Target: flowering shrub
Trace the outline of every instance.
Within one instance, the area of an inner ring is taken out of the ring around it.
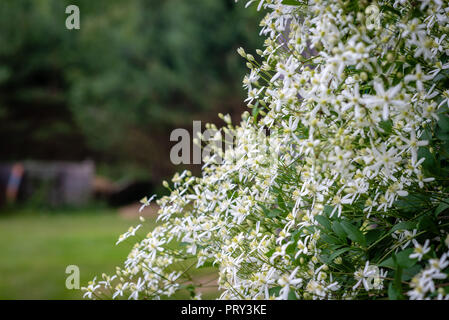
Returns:
[[[449,136],[448,100],[449,8],[447,1],[379,1],[375,8],[367,1],[310,0],[256,0],[257,7],[269,10],[261,24],[266,39],[264,51],[258,50],[259,59],[239,48],[251,71],[244,81],[252,114],[244,112],[240,126],[233,126],[227,117],[222,117],[228,124],[214,136],[219,141],[224,133],[231,133],[235,138],[234,147],[224,151],[217,149],[215,155],[206,159],[201,177],[194,177],[187,171],[174,176],[170,195],[157,200],[161,224],[135,245],[122,268],[112,277],[104,275],[102,281],[93,281],[84,289],[88,297],[120,297],[157,299],[188,287],[194,296],[194,288],[187,271],[172,268],[182,261],[196,259],[193,268],[214,264],[219,268],[218,286],[222,289],[221,299],[372,299],[377,298],[448,299],[449,248],[449,186],[448,182]],[[119,241],[133,235],[138,227],[129,230]],[[368,15],[378,8],[378,20]],[[142,210],[150,202],[145,199]]]

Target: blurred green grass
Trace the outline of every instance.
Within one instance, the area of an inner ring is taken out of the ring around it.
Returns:
[[[70,290],[65,287],[65,282],[67,275],[65,271],[68,265],[77,265],[80,269],[80,285],[84,286],[96,276],[100,277],[102,273],[113,274],[116,266],[121,266],[135,241],[132,238],[116,246],[117,237],[124,232],[131,226],[139,223],[137,219],[126,219],[118,215],[116,211],[107,209],[59,213],[42,211],[36,212],[29,210],[0,215],[0,299],[82,299],[82,292],[78,290]],[[146,232],[155,226],[155,219],[146,219]],[[214,273],[213,269],[208,268],[194,274],[198,276]],[[203,298],[215,298],[217,293],[208,291],[203,294]],[[187,293],[181,293],[172,298],[188,298]]]

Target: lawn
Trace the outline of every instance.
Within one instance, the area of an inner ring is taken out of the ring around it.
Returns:
[[[109,209],[61,212],[60,213],[29,210],[0,215],[0,299],[82,299],[82,294],[80,290],[68,290],[65,286],[66,275],[65,270],[68,265],[77,265],[80,270],[81,287],[95,276],[99,276],[103,273],[113,273],[116,265],[121,265],[133,244],[132,240],[115,246],[119,235],[127,230],[130,226],[140,223],[137,219],[126,219],[118,215],[116,211]],[[205,292],[203,298],[212,298],[216,297],[216,292]],[[146,221],[150,228],[155,225],[154,218]],[[213,270],[203,270],[203,276],[209,275]],[[179,294],[175,298],[188,298],[183,294]]]

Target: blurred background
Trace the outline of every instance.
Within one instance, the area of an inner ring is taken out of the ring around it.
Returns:
[[[80,290],[68,290],[65,286],[65,266],[73,264],[80,266],[82,285],[103,272],[112,272],[123,262],[134,241],[114,246],[118,236],[138,221],[139,198],[155,194],[162,195],[161,181],[186,168],[199,175],[200,166],[174,166],[170,161],[170,132],[176,128],[185,128],[191,132],[193,119],[220,124],[217,113],[229,113],[236,122],[245,108],[242,80],[246,72],[245,61],[235,52],[240,45],[250,52],[262,47],[263,39],[258,35],[261,16],[254,8],[244,8],[245,3],[232,0],[0,0],[0,299],[80,299]],[[66,30],[66,6],[76,4],[80,10],[80,30]],[[158,207],[152,206],[146,210],[148,224],[153,225]],[[208,278],[213,269],[197,276]],[[215,292],[205,292],[205,297],[214,297]]]

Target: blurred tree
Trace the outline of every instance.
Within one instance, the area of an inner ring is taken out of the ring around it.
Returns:
[[[68,88],[65,79],[65,69],[68,50],[67,45],[71,38],[63,35],[67,33],[64,27],[64,14],[56,15],[55,1],[40,0],[34,1],[6,0],[0,2],[0,135],[0,152],[1,160],[18,160],[24,158],[53,158],[60,157],[60,159],[81,158],[87,156],[87,149],[84,137],[74,121],[70,111],[67,107],[67,98]],[[62,2],[60,6],[62,11]]]
[[[242,46],[251,50],[261,45],[255,21],[260,18],[253,10],[243,9],[243,3],[235,4],[233,0],[123,0],[119,1],[99,0],[76,0],[81,12],[81,30],[65,29],[65,7],[74,1],[48,0],[3,0],[0,4],[0,133],[4,138],[0,144],[0,156],[5,160],[24,158],[74,159],[92,156],[99,161],[132,162],[140,166],[151,167],[154,174],[161,176],[169,174],[169,131],[177,126],[190,127],[193,119],[211,118],[211,114],[241,109],[241,81],[245,72],[245,63],[236,53],[237,47]]]

